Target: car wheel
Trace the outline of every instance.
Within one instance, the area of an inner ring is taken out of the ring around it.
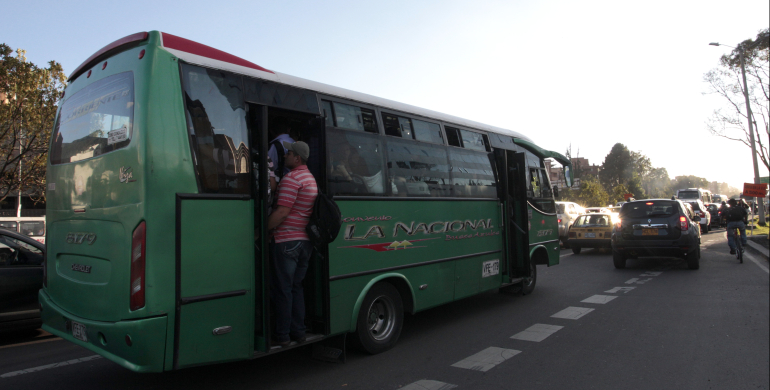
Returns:
[[[626,266],[626,262],[627,258],[624,252],[613,251],[613,262],[616,269],[624,269]]]
[[[387,283],[377,283],[368,292],[362,304],[358,315],[355,341],[362,350],[371,354],[377,354],[388,350],[395,346],[403,326],[403,305],[401,297],[395,287]]]
[[[694,270],[700,269],[699,268],[700,250],[700,246],[698,246],[695,251],[692,252],[686,255],[687,264],[689,269]]]
[[[574,245],[571,248],[574,254],[580,254],[582,248],[578,246]]]

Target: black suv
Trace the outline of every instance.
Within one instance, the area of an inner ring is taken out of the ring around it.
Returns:
[[[631,201],[623,205],[619,213],[620,222],[615,224],[613,228],[611,241],[614,265],[619,269],[625,268],[627,259],[643,256],[672,257],[680,257],[686,259],[689,269],[699,269],[701,230],[699,224],[700,218],[695,214],[690,206],[679,200],[657,199]]]

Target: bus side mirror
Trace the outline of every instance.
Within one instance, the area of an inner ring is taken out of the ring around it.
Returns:
[[[555,197],[559,197],[559,193],[558,188],[555,184],[553,187],[553,196]]]
[[[572,171],[570,166],[566,165],[563,169],[564,171],[564,175],[567,188],[571,188],[573,185]]]

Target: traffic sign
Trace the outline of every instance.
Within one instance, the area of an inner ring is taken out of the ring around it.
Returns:
[[[753,184],[755,183],[744,183],[743,195],[749,197],[758,197],[762,198],[766,196],[766,194],[768,183]]]

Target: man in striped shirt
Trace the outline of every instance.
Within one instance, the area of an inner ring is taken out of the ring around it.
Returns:
[[[284,142],[283,145],[287,151],[284,157],[285,166],[291,170],[280,181],[276,206],[268,218],[268,230],[273,232],[274,241],[271,245],[272,276],[271,297],[276,317],[275,344],[286,347],[292,339],[299,342],[305,341],[305,327],[304,323],[305,309],[302,283],[305,276],[312,251],[312,246],[306,233],[305,228],[308,223],[318,191],[315,179],[309,171],[306,164],[309,157],[309,147],[305,142],[300,141],[292,143]]]

